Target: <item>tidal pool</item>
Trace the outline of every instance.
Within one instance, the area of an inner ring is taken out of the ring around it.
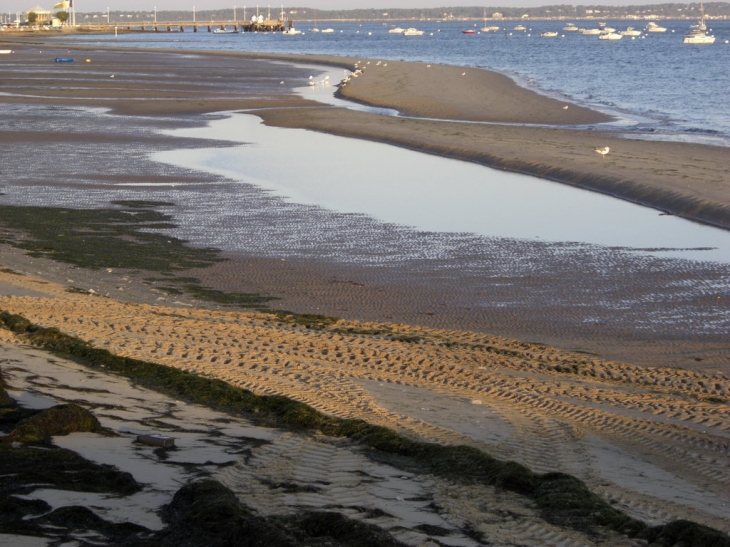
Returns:
[[[419,231],[446,233],[467,233],[490,237],[591,244],[609,247],[629,248],[641,253],[706,261],[730,262],[730,232],[702,225],[600,194],[541,179],[497,170],[466,162],[428,155],[374,142],[338,137],[304,130],[267,127],[254,114],[232,113],[224,119],[213,119],[206,128],[182,129],[165,132],[170,135],[239,142],[240,146],[203,148],[158,152],[153,155],[154,160],[172,165],[221,175],[235,182],[252,184],[291,203],[321,207],[335,212],[362,214],[381,222],[404,226]],[[241,205],[234,200],[228,204],[233,209]]]

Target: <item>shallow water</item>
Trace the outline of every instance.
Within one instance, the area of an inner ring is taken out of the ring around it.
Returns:
[[[320,207],[339,213],[367,215],[377,221],[406,227],[418,231],[474,234],[479,236],[576,243],[636,249],[637,253],[730,263],[730,232],[705,226],[603,195],[532,177],[500,171],[466,162],[431,156],[383,144],[338,137],[303,130],[266,127],[254,114],[231,114],[228,118],[211,121],[206,129],[184,129],[164,132],[170,135],[227,140],[246,144],[233,147],[160,152],[153,155],[154,160],[176,166],[218,174],[237,182],[252,184],[290,203]],[[228,245],[240,245],[239,251],[245,244],[229,240]],[[232,211],[240,205],[234,201],[228,204]]]

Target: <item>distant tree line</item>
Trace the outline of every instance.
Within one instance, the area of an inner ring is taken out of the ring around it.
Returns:
[[[700,14],[700,2],[685,4],[675,3],[621,6],[589,5],[549,5],[531,8],[520,8],[501,6],[486,7],[482,6],[414,9],[375,9],[321,10],[305,7],[285,7],[285,18],[297,20],[354,20],[358,21],[377,20],[420,20],[479,19],[485,17],[491,18],[498,15],[507,19],[532,18],[556,18],[567,19],[590,18],[610,19],[623,18],[645,18],[651,16],[668,19],[698,18]],[[110,22],[151,23],[155,14],[151,11],[129,11],[115,10],[110,12],[99,12],[77,13],[77,19],[84,23],[106,22],[108,14]],[[201,24],[234,19],[234,8],[214,10],[200,10],[195,12],[195,20]],[[703,4],[705,15],[709,18],[730,18],[730,2],[710,2]],[[193,10],[166,10],[156,12],[157,20],[167,22],[193,20]],[[235,19],[248,21],[256,12],[256,8],[235,9]],[[270,8],[271,19],[280,19],[281,7]],[[267,17],[270,9],[259,7],[259,14]]]

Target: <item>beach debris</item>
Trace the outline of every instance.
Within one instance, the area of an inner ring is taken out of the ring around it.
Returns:
[[[143,444],[165,448],[170,448],[175,446],[174,439],[175,438],[159,434],[152,434],[148,435],[138,435],[136,438],[136,442]]]
[[[600,148],[594,148],[594,151],[599,154],[605,159],[605,156],[609,153],[610,149],[607,145],[606,147]]]

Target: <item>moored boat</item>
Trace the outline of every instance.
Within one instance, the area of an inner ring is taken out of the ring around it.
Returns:
[[[568,32],[578,32],[579,28],[573,23],[569,23],[561,30]]]
[[[406,30],[400,27],[396,27],[391,29],[388,32],[392,34],[403,34],[405,31]]]
[[[619,40],[623,38],[623,35],[614,32],[611,32],[607,33],[602,33],[599,37],[600,40]]]
[[[661,26],[654,22],[650,21],[645,27],[645,31],[651,33],[663,33],[667,31],[667,28]]]
[[[540,34],[541,37],[556,37],[558,36],[558,32],[552,31],[548,31]]]
[[[403,32],[404,37],[405,36],[419,36],[423,35],[425,31],[416,29],[412,27],[407,29]]]
[[[641,31],[636,29],[633,27],[629,26],[626,30],[620,32],[621,36],[637,37],[641,35]]]
[[[697,24],[691,26],[691,30],[684,36],[683,43],[686,44],[713,44],[715,41],[715,37],[707,34],[707,27],[705,22],[703,5],[701,3],[701,17]]]

